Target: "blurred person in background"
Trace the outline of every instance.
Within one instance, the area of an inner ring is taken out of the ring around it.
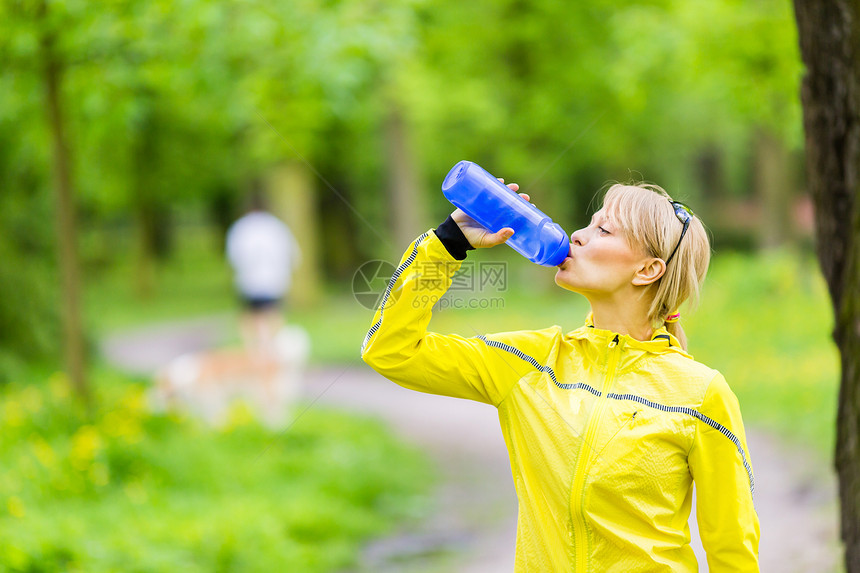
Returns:
[[[378,372],[404,387],[424,392],[475,400],[496,406],[509,454],[519,505],[515,571],[635,572],[664,571],[692,573],[699,570],[688,524],[695,484],[699,530],[711,572],[758,572],[759,521],[753,504],[753,473],[738,401],[722,375],[689,356],[677,309],[686,301],[695,302],[710,261],[710,245],[704,226],[688,207],[671,199],[660,187],[648,185],[613,185],[588,226],[573,233],[568,257],[557,268],[555,284],[585,297],[592,308],[583,326],[567,333],[560,327],[463,337],[427,332],[434,303],[444,295],[468,250],[502,244],[514,234],[510,227],[492,233],[458,209],[442,224],[422,234],[409,246],[393,276],[361,348],[362,358]]]
[[[235,272],[234,280],[243,308],[240,325],[244,348],[213,349],[180,355],[159,370],[152,396],[154,405],[161,408],[180,408],[199,416],[215,427],[229,422],[231,405],[237,400],[248,402],[266,425],[273,429],[283,428],[291,414],[290,407],[300,392],[301,375],[309,350],[309,339],[302,328],[284,324],[283,307],[289,290],[292,271],[299,261],[300,252],[292,234],[284,223],[266,210],[265,197],[256,188],[249,196],[247,213],[229,227],[226,237],[226,255]]]
[[[226,255],[234,271],[234,282],[243,305],[243,314],[240,327],[244,343],[249,350],[272,355],[274,341],[284,322],[283,309],[290,285],[292,272],[300,261],[301,254],[298,245],[286,224],[268,211],[264,195],[258,188],[250,194],[248,212],[229,227],[226,239]]]

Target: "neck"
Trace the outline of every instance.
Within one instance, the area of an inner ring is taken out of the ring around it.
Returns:
[[[591,305],[594,327],[598,329],[607,330],[632,337],[637,340],[645,341],[650,340],[653,334],[653,329],[648,319],[647,309],[642,301],[630,301],[626,304],[611,303],[607,301],[599,301],[591,300]]]

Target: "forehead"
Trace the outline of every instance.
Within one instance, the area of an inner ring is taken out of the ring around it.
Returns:
[[[626,191],[626,188],[617,191],[606,196],[603,204],[599,210],[594,215],[612,223],[618,227],[625,229],[632,229],[635,225],[632,217],[635,210],[636,203],[632,194]]]
[[[612,203],[604,204],[600,209],[593,214],[590,225],[605,225],[619,237],[624,238],[628,245],[632,247],[636,246],[637,242],[633,240],[633,236],[631,232],[630,221],[619,208],[617,201]]]
[[[591,218],[591,224],[601,223],[614,222],[614,218],[607,211],[604,207],[593,214]]]

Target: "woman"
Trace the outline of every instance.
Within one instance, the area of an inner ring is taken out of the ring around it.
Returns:
[[[426,392],[476,400],[497,406],[519,501],[516,572],[593,572],[698,571],[687,524],[696,483],[698,527],[711,571],[757,571],[759,526],[752,499],[753,476],[738,402],[721,374],[693,360],[687,352],[676,309],[686,301],[695,302],[709,263],[710,245],[702,223],[682,204],[672,201],[659,186],[613,185],[588,227],[571,234],[570,254],[557,269],[556,284],[586,297],[592,308],[585,325],[565,334],[559,326],[467,338],[426,332],[433,303],[442,296],[468,250],[501,244],[514,234],[510,227],[491,234],[458,209],[437,229],[424,233],[409,247],[393,276],[362,347],[362,358],[377,371],[404,387]]]

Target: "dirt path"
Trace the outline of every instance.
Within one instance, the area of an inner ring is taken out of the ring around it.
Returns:
[[[441,482],[435,495],[433,513],[413,528],[370,544],[363,555],[360,573],[498,573],[512,570],[516,524],[516,502],[509,465],[495,410],[483,404],[417,393],[400,388],[361,364],[343,367],[317,367],[307,370],[305,393],[308,400],[353,411],[377,415],[388,421],[398,434],[423,448],[437,464]],[[763,573],[828,573],[836,570],[839,554],[834,480],[829,469],[811,456],[749,427],[748,437],[756,478],[755,504],[761,523],[760,562]],[[212,347],[220,342],[228,316],[170,324],[114,335],[104,341],[102,348],[107,361],[137,373],[150,372],[178,353]],[[708,571],[693,520],[691,526],[701,571]]]

